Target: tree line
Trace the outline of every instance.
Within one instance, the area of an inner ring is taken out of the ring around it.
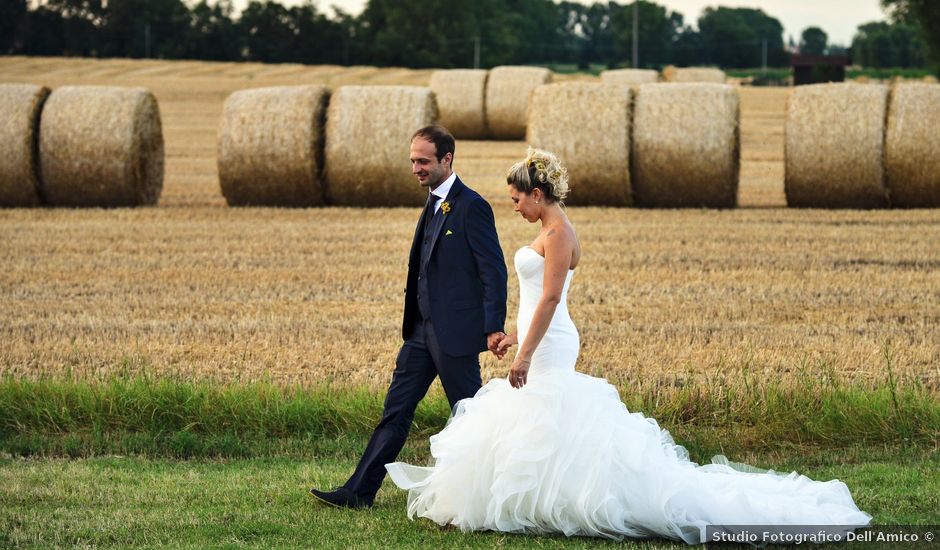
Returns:
[[[489,67],[506,64],[575,64],[583,68],[593,65],[628,66],[632,57],[634,4],[611,2],[588,5],[570,1],[534,0],[371,0],[357,17],[335,8],[331,16],[319,10],[311,0],[289,8],[273,0],[253,0],[237,15],[230,0],[202,1],[189,6],[181,0],[45,0],[32,4],[26,0],[0,0],[0,54],[219,60],[414,67]],[[923,0],[883,0],[893,17],[888,21],[862,24],[849,48],[828,44],[826,34],[814,26],[803,31],[799,43],[785,42],[781,22],[759,9],[716,7],[706,9],[693,27],[681,14],[651,1],[638,0],[637,37],[640,67],[715,65],[723,68],[780,67],[788,65],[790,52],[798,48],[805,53],[851,53],[856,62],[872,67],[923,67],[930,53],[921,19],[939,3]]]

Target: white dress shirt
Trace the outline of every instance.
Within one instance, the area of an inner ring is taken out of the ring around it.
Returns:
[[[437,212],[450,190],[457,177],[454,171],[450,176],[435,189],[430,193],[437,197],[437,201],[435,202],[434,213]]]

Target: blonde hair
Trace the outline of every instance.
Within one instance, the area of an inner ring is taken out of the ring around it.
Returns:
[[[555,154],[550,152],[529,147],[527,151],[526,157],[512,166],[507,175],[507,183],[514,186],[517,190],[528,195],[536,188],[540,189],[550,202],[563,202],[569,191],[567,170]]]

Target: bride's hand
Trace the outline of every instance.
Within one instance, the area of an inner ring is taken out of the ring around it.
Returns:
[[[502,359],[506,354],[509,348],[513,345],[517,343],[517,337],[515,332],[511,334],[504,334],[503,336],[497,344],[494,353],[498,359]]]
[[[512,364],[508,378],[511,385],[515,388],[521,388],[527,383],[527,376],[530,364],[530,360],[522,358],[521,356],[517,355]]]

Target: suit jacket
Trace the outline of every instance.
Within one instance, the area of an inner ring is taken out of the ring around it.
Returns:
[[[498,240],[492,208],[479,194],[465,185],[457,177],[444,201],[450,205],[449,212],[438,211],[438,216],[444,215],[442,222],[430,224],[432,247],[426,268],[431,309],[431,319],[441,352],[454,357],[473,355],[486,350],[486,334],[503,330],[505,324],[507,291],[507,271],[502,249]],[[426,211],[418,222],[409,257],[402,335],[405,340],[411,335],[418,317],[417,282]]]

